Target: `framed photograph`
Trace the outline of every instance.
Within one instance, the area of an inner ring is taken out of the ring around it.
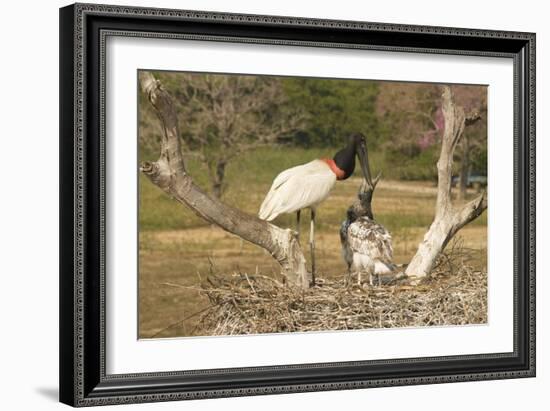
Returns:
[[[82,4],[60,9],[60,237],[60,401],[75,406],[82,406],[529,377],[535,375],[535,34],[529,33]]]

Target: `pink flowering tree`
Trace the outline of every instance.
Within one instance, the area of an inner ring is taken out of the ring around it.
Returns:
[[[380,85],[379,94],[376,101],[377,115],[389,126],[388,149],[399,152],[407,157],[412,158],[439,146],[445,127],[445,121],[441,104],[441,86],[434,84],[425,84],[388,82]],[[459,146],[455,152],[458,165],[454,171],[459,177],[459,198],[465,198],[468,177],[474,166],[480,171],[484,171],[486,154],[487,135],[486,122],[478,121],[466,130]],[[486,118],[487,106],[487,88],[483,86],[474,86],[456,85],[451,87],[456,103],[463,107],[466,113],[477,113]],[[431,150],[435,160],[438,150]]]

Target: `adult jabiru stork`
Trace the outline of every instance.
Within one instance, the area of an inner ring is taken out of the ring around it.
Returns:
[[[315,285],[315,242],[314,238],[315,230],[316,209],[329,195],[331,190],[337,181],[345,180],[351,176],[355,169],[355,157],[359,158],[361,168],[366,179],[371,180],[368,171],[368,156],[365,136],[359,133],[351,135],[347,146],[336,153],[332,159],[327,158],[317,159],[302,165],[296,166],[283,171],[274,179],[273,183],[260,208],[259,218],[267,221],[271,221],[281,214],[292,213],[296,212],[298,237],[300,229],[300,211],[307,208],[311,209],[310,230],[310,247],[312,266],[312,284]]]

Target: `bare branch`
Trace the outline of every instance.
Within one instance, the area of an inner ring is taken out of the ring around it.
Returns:
[[[479,217],[482,213],[488,207],[486,193],[485,191],[477,197],[466,204],[460,209],[455,211],[455,220],[450,234],[449,239],[453,237],[456,232],[469,223]]]
[[[163,134],[161,144],[161,153],[159,161],[158,170],[166,170],[173,174],[181,173],[185,173],[185,169],[180,145],[178,124],[176,111],[169,95],[161,86],[160,84],[153,76],[150,72],[140,71],[139,76],[142,90],[146,93],[160,120],[163,128]]]
[[[475,123],[481,119],[481,115],[477,109],[474,109],[466,115],[465,121],[465,125],[468,126],[475,124]]]
[[[437,123],[434,119],[432,115],[424,112],[418,111],[412,111],[408,110],[410,111],[404,111],[403,114],[407,114],[413,116],[424,118],[425,120],[429,121],[432,126],[433,126],[433,130],[437,130],[439,129],[439,125]]]
[[[158,116],[163,126],[164,131],[160,157],[156,162],[147,162],[142,164],[140,169],[152,182],[178,201],[192,209],[199,217],[267,250],[281,265],[283,273],[291,284],[303,287],[309,286],[309,274],[306,269],[306,262],[297,239],[296,233],[288,229],[283,229],[221,202],[219,199],[210,196],[194,183],[190,175],[186,173],[180,145],[179,130],[176,112],[171,96],[154,77],[150,72],[141,72],[139,77],[142,90],[146,93]],[[211,79],[204,86],[211,87]]]
[[[455,149],[464,131],[465,126],[478,121],[480,117],[479,113],[473,112],[466,115],[463,109],[455,105],[450,87],[444,85],[442,97],[442,109],[445,121],[445,129],[443,134],[440,157],[437,163],[438,177],[438,190],[437,194],[435,218],[407,269],[406,274],[410,277],[422,278],[429,275],[437,257],[457,231],[480,215],[487,207],[487,200],[484,193],[457,210],[453,205],[451,198],[451,185],[453,158]]]
[[[180,106],[180,120],[185,119],[187,128],[183,134],[189,147],[202,152],[207,166],[222,170],[227,163],[238,155],[258,147],[275,142],[277,139],[298,129],[303,122],[304,114],[297,110],[289,110],[285,104],[286,98],[279,80],[260,77],[185,74],[177,76],[180,83],[179,92],[184,104]],[[223,183],[223,172],[221,181],[212,173],[210,180],[214,192],[218,191],[218,187]]]

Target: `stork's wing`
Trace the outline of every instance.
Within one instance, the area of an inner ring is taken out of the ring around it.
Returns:
[[[344,260],[350,269],[353,262],[353,251],[350,249],[348,241],[348,230],[351,222],[347,219],[342,222],[339,233],[340,237],[342,256]]]
[[[336,176],[325,162],[318,160],[312,162],[283,171],[275,179],[271,188],[261,206],[259,214],[259,218],[269,221],[273,220],[280,214],[294,212],[303,208],[314,206],[325,200],[336,181]]]
[[[362,254],[369,257],[373,260],[378,260],[386,264],[392,264],[393,256],[393,252],[391,235],[384,227],[368,217],[362,217],[349,225],[347,238],[350,249],[355,253]]]

